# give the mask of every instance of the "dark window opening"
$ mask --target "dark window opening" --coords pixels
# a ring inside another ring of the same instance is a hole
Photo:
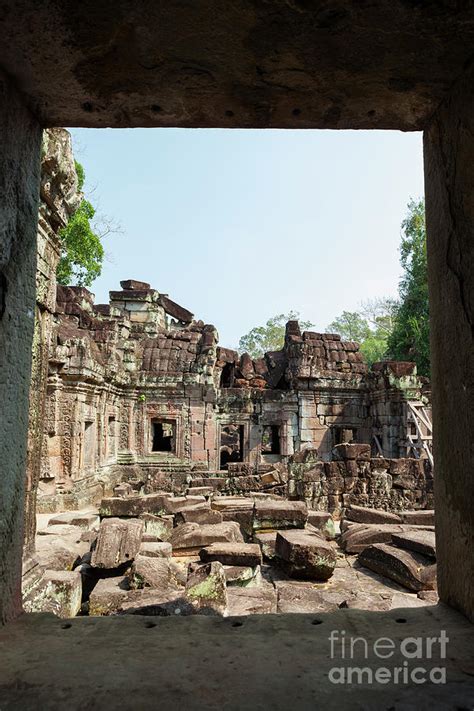
[[[85,466],[89,466],[93,464],[94,461],[95,439],[94,422],[90,421],[86,421],[84,424],[84,449],[83,462]]]
[[[174,451],[175,429],[175,423],[159,421],[152,421],[152,452],[170,452]]]
[[[279,425],[269,425],[263,427],[262,440],[262,454],[268,454],[277,455],[281,454],[280,439],[280,429]]]
[[[107,443],[107,454],[110,456],[115,456],[116,452],[116,421],[115,416],[109,416],[108,420]]]
[[[244,436],[244,425],[231,425],[222,426],[221,431],[220,462],[220,469],[227,469],[230,462],[243,462]]]
[[[234,384],[235,370],[235,363],[226,363],[223,368],[221,373],[220,384],[220,388],[232,388]]]
[[[353,443],[357,442],[357,430],[353,428],[352,429],[341,427],[332,427],[333,446],[340,444],[346,443]]]

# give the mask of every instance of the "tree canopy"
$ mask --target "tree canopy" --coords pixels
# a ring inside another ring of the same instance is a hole
[[[350,312],[344,311],[342,315],[327,326],[327,331],[339,334],[343,340],[355,341],[360,344],[360,349],[366,361],[370,365],[384,358],[386,354],[388,337],[391,331],[395,304],[388,296],[363,302],[359,311]]]
[[[263,356],[265,352],[274,351],[282,349],[284,344],[286,323],[291,320],[299,320],[299,312],[290,311],[288,314],[280,314],[268,319],[264,326],[255,327],[239,339],[239,350],[241,353],[246,352],[253,358],[258,358]],[[303,331],[311,328],[315,325],[308,321],[300,321],[300,326]]]
[[[415,361],[420,374],[428,377],[430,373],[429,316],[425,212],[424,199],[416,200],[412,199],[408,205],[408,214],[402,224],[403,233],[400,249],[400,261],[404,272],[399,285],[399,301],[396,308],[393,328],[388,339],[388,350],[390,357],[399,360]]]
[[[96,212],[91,203],[83,198],[78,207],[69,220],[68,224],[58,233],[61,240],[61,253],[57,271],[57,280],[59,284],[68,285],[73,284],[88,287],[100,275],[105,252],[102,244],[101,237],[93,227],[92,222]],[[78,179],[78,190],[81,191],[83,186],[85,177],[84,170],[81,164],[75,161],[75,167]]]

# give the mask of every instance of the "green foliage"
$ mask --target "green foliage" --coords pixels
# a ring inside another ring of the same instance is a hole
[[[355,341],[360,344],[360,350],[369,367],[375,362],[385,359],[387,351],[387,342],[393,326],[394,318],[395,302],[387,296],[365,302],[357,312],[345,312],[328,325],[327,331],[340,334],[343,340]]]
[[[341,316],[337,317],[334,321],[327,326],[327,333],[338,333],[343,340],[361,342],[368,338],[371,332],[368,321],[357,312],[352,312],[344,311]]]
[[[76,160],[74,161],[76,173],[78,181],[78,191],[81,193],[83,188],[85,180],[85,172],[83,166]]]
[[[91,222],[95,214],[95,210],[88,200],[83,200],[64,228],[60,231],[59,235],[62,241],[62,251],[57,270],[57,279],[59,284],[68,285],[74,282],[78,286],[90,286],[94,280],[100,275],[104,256],[104,250],[99,237],[92,229]]]
[[[291,320],[298,320],[299,313],[291,311],[287,314],[280,314],[269,319],[264,326],[255,327],[245,335],[240,338],[239,343],[239,350],[241,353],[246,352],[253,358],[258,358],[263,356],[265,352],[281,350],[284,345],[286,323]],[[300,321],[300,326],[302,330],[307,330],[315,325],[308,321]]]
[[[408,206],[408,214],[402,224],[403,233],[400,250],[400,261],[404,272],[399,285],[399,303],[395,313],[394,326],[388,340],[389,356],[397,360],[415,361],[419,374],[429,376],[430,372],[428,280],[427,273],[426,235],[424,200],[411,200]]]

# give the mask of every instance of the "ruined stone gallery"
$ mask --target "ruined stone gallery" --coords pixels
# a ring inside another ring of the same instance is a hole
[[[110,293],[109,304],[95,304],[93,294],[84,288],[57,285],[55,274],[60,252],[60,233],[79,199],[69,134],[60,128],[45,132],[38,241],[37,301],[31,396],[24,566],[24,606],[28,611],[49,610],[63,617],[79,614],[235,614],[329,610],[342,606],[383,609],[404,605],[423,605],[436,599],[436,580],[429,382],[417,376],[414,363],[381,362],[368,369],[355,342],[343,342],[338,335],[302,332],[297,321],[287,323],[284,347],[257,360],[220,346],[217,331],[149,284],[128,278]]]

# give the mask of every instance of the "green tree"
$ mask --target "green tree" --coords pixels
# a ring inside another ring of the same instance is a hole
[[[263,356],[265,352],[281,350],[284,345],[286,323],[291,320],[299,320],[299,312],[290,311],[288,314],[281,314],[268,319],[265,325],[253,328],[239,340],[239,350],[241,353],[246,352],[253,358],[258,358]],[[300,321],[300,326],[303,331],[311,328],[315,325],[308,321]]]
[[[358,312],[345,312],[328,325],[327,331],[337,333],[345,340],[355,341],[360,344],[360,350],[369,366],[386,357],[388,338],[393,327],[395,306],[394,300],[387,297],[383,297],[364,302]]]
[[[70,218],[68,224],[58,233],[61,240],[61,253],[57,271],[57,282],[64,285],[73,284],[88,287],[100,275],[105,252],[101,240],[110,229],[101,235],[92,223],[96,210],[88,200],[82,199],[78,207]],[[78,180],[78,192],[82,191],[85,178],[84,170],[81,164],[75,160],[75,167]]]
[[[360,343],[370,336],[371,331],[367,319],[357,312],[353,312],[343,311],[342,315],[337,318],[327,326],[327,333],[338,333],[344,341],[356,341]]]
[[[399,284],[399,303],[395,311],[394,326],[388,340],[388,349],[390,357],[399,360],[415,361],[419,373],[426,376],[430,375],[429,316],[425,213],[424,199],[416,200],[411,199],[408,205],[408,214],[402,224],[403,231],[400,249],[400,261],[404,272]]]

